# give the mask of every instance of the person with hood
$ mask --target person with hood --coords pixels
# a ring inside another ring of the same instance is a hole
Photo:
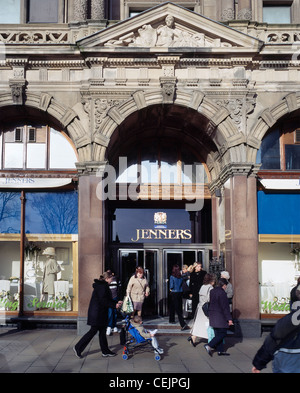
[[[266,338],[263,344],[256,354],[253,360],[252,373],[260,373],[262,369],[266,368],[268,363],[272,361],[272,369],[273,373],[300,373],[300,285],[297,286],[295,293],[295,300],[291,307],[291,312],[280,319],[278,321],[270,333]]]
[[[87,324],[91,326],[90,330],[85,334],[73,348],[74,351],[77,357],[81,358],[82,353],[95,335],[99,332],[99,342],[103,357],[111,357],[116,355],[115,353],[109,350],[106,335],[106,330],[108,322],[108,311],[109,307],[113,307],[118,308],[122,305],[122,301],[113,300],[109,286],[113,278],[112,274],[108,272],[104,272],[99,279],[94,279],[93,290],[88,310],[88,317]]]

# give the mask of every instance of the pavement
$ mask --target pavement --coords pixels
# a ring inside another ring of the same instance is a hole
[[[2,326],[0,330],[0,373],[101,373],[119,375],[150,374],[165,377],[169,374],[181,376],[203,373],[238,373],[244,374],[251,373],[252,360],[268,333],[264,333],[258,338],[240,338],[229,335],[225,341],[225,347],[230,356],[219,356],[215,352],[211,358],[204,348],[205,340],[194,347],[187,340],[188,332],[181,332],[179,326],[174,326],[170,329],[166,326],[158,327],[157,338],[160,346],[165,350],[159,361],[155,360],[153,351],[150,346],[142,350],[136,350],[126,361],[122,357],[122,345],[120,345],[120,335],[115,333],[108,337],[109,348],[118,354],[114,357],[103,357],[99,347],[98,336],[95,336],[84,352],[81,360],[74,355],[73,347],[80,338],[75,328],[45,328],[41,327],[25,330],[19,330],[15,327]],[[271,363],[266,369],[262,370],[262,373],[271,373]]]

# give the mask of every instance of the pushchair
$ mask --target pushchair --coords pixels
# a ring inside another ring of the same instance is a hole
[[[142,337],[136,328],[130,323],[130,318],[128,314],[123,321],[123,324],[120,335],[121,339],[121,344],[125,345],[124,346],[122,356],[122,358],[126,361],[131,353],[137,350],[141,350],[149,348],[154,352],[154,357],[156,361],[159,361],[161,358],[160,354],[152,347],[151,339],[146,339]]]

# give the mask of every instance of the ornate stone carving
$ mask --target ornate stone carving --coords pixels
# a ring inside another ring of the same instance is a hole
[[[175,26],[175,21],[173,16],[169,15],[165,18],[165,24],[159,25],[156,29],[150,25],[144,25],[136,32],[132,32],[123,36],[122,36],[115,40],[110,40],[103,45],[107,46],[118,47],[118,46],[139,47],[231,47],[231,43],[223,42],[219,39],[212,39],[206,36],[202,33],[191,33],[185,30],[181,30]]]
[[[24,104],[25,96],[25,92],[26,80],[24,79],[16,80],[18,79],[12,79],[9,81],[9,85],[11,89],[13,103],[17,105],[22,105]]]
[[[164,103],[174,103],[176,86],[176,78],[174,77],[162,77],[161,76],[160,81],[162,88],[163,97]]]
[[[221,15],[221,20],[223,21],[227,21],[235,19],[235,13],[233,8],[227,8],[229,9],[224,9]]]
[[[243,9],[238,12],[237,19],[240,20],[252,20],[252,11],[249,9],[245,9],[247,8]]]

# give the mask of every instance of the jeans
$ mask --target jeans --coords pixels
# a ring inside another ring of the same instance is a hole
[[[108,311],[108,327],[114,328],[115,326],[116,328],[117,314],[117,309],[115,308],[109,308]],[[113,300],[117,300],[117,296],[116,298],[113,298]]]
[[[227,328],[214,328],[215,337],[210,341],[208,342],[208,346],[212,348],[217,350],[219,352],[224,352],[224,343],[223,341],[227,334]]]
[[[90,330],[83,336],[75,346],[76,351],[81,354],[96,334],[99,332],[99,343],[102,353],[106,353],[109,352],[108,344],[106,336],[106,326],[99,327],[91,326]]]

